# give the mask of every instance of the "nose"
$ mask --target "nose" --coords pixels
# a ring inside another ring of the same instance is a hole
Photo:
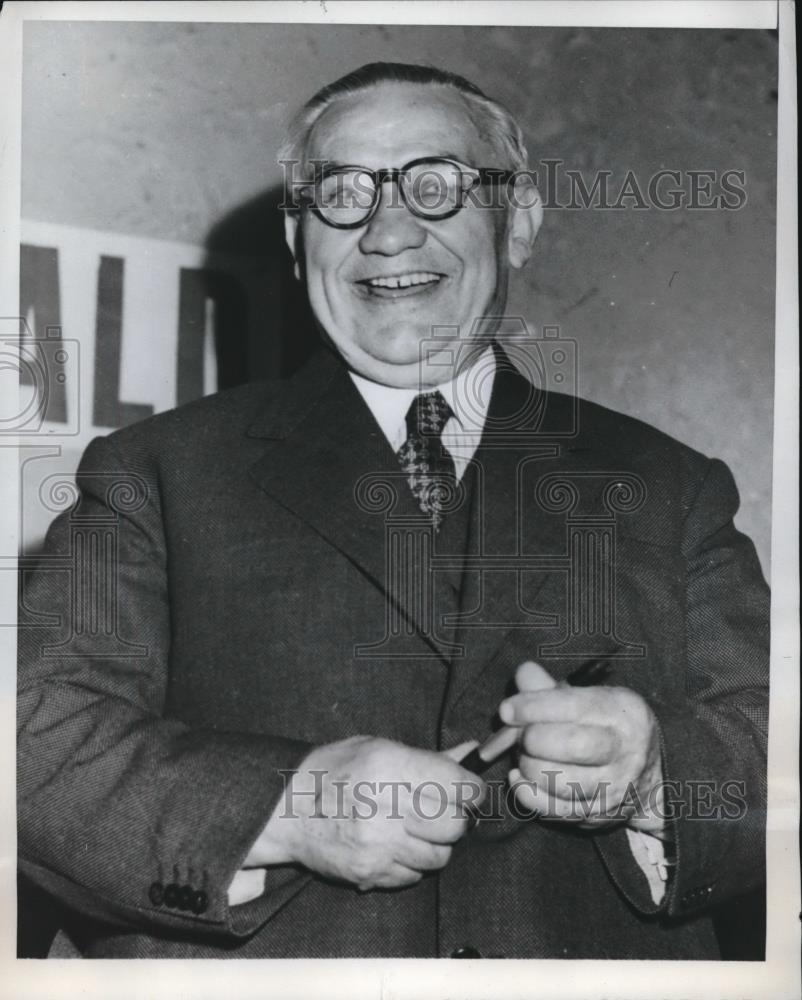
[[[393,182],[387,179],[382,185],[379,204],[360,239],[359,246],[362,252],[366,254],[375,253],[387,256],[397,255],[408,249],[415,249],[421,247],[426,239],[427,232],[403,202],[398,191],[393,189]]]

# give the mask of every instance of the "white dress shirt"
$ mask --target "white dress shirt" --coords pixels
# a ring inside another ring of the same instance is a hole
[[[456,378],[436,386],[424,389],[391,387],[373,382],[353,372],[349,374],[394,451],[398,452],[408,436],[406,418],[410,405],[418,394],[439,391],[451,407],[453,415],[446,423],[441,436],[443,445],[454,461],[457,480],[461,479],[479,444],[486,420],[495,374],[496,363],[492,347],[487,347],[469,368],[463,370]]]

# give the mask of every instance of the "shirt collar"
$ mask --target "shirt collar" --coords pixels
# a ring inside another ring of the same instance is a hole
[[[495,356],[492,347],[488,346],[470,367],[462,370],[456,378],[425,390],[392,387],[373,382],[354,372],[348,373],[394,451],[401,447],[407,436],[406,415],[413,400],[421,391],[430,392],[439,390],[448,403],[461,430],[481,434],[485,426],[496,368]],[[482,374],[478,379],[474,377],[478,366]]]

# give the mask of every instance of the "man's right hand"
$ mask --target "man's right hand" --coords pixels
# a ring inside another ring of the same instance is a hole
[[[298,863],[326,877],[351,883],[362,890],[399,888],[417,883],[425,872],[442,868],[449,860],[453,845],[466,831],[469,821],[468,805],[480,802],[485,788],[480,778],[455,763],[476,744],[464,744],[444,753],[422,750],[380,738],[355,737],[314,749],[301,764],[242,867],[262,867],[273,864]]]

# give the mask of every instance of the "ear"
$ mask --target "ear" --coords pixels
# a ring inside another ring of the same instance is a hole
[[[292,256],[294,261],[294,275],[297,280],[301,280],[299,256],[299,227],[300,217],[298,212],[284,211],[284,222],[285,240]]]
[[[533,245],[543,219],[543,203],[538,191],[529,175],[523,173],[517,177],[511,196],[510,218],[508,225],[508,252],[510,263],[515,268],[522,268],[530,257]]]

